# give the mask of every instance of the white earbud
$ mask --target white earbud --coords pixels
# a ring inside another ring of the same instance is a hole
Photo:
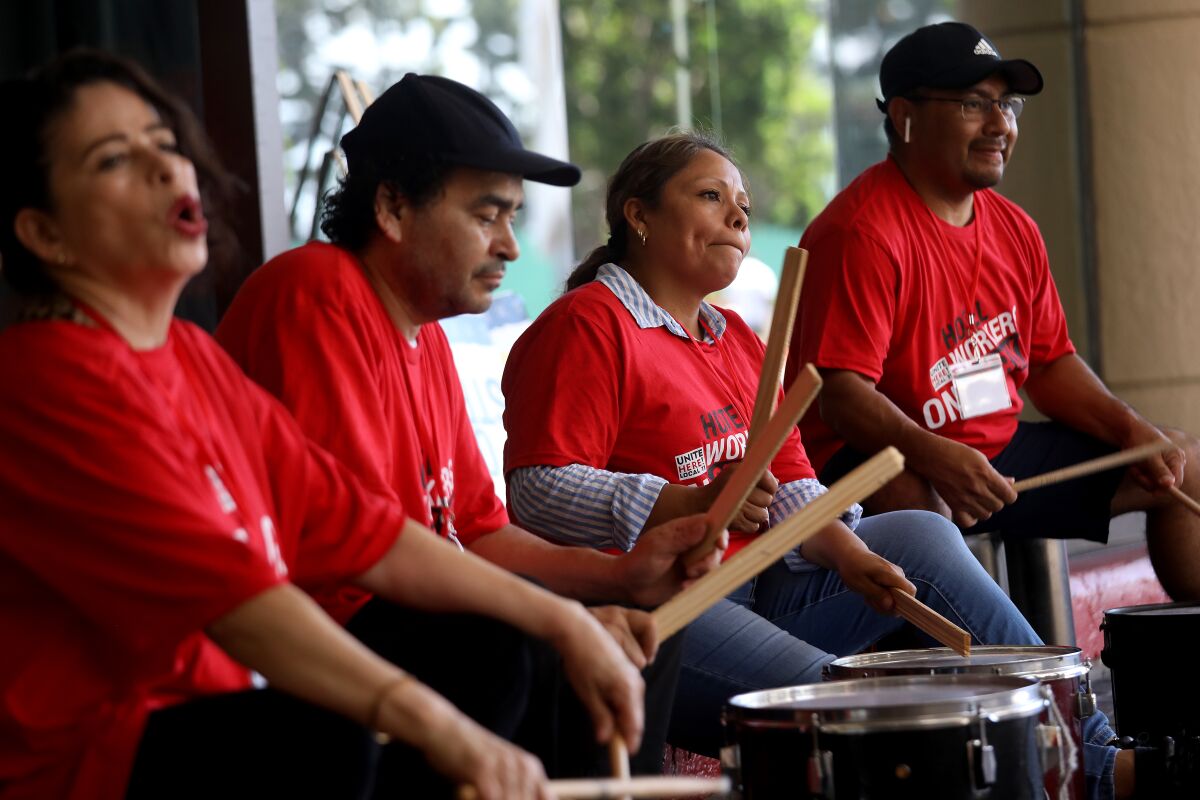
[[[910,143],[911,139],[911,117],[906,117],[905,121],[904,136],[904,143]]]

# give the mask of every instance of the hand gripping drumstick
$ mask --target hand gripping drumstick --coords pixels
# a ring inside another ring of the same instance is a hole
[[[554,780],[548,782],[558,800],[597,798],[603,800],[631,800],[635,798],[664,798],[703,794],[723,794],[730,791],[730,782],[726,776],[718,779],[663,776],[632,778],[630,774],[627,749],[623,739],[619,734],[614,734],[609,743],[609,752],[613,779]],[[477,800],[478,793],[474,786],[465,785],[458,788],[458,800]]]
[[[1041,487],[1093,474],[1117,467],[1124,466],[1142,461],[1156,454],[1177,446],[1169,439],[1132,448],[1056,470],[1016,482],[1012,487],[1018,492]]]
[[[736,471],[711,506],[706,516],[707,532],[705,538],[684,555],[684,563],[691,564],[702,559],[712,552],[717,540],[733,519],[821,388],[821,378],[813,366],[809,363],[794,380],[778,410],[764,427],[761,434],[754,440]]]
[[[748,436],[748,444],[754,441],[773,413],[792,335],[796,311],[807,264],[808,252],[802,248],[789,247],[786,252],[775,302],[771,324]]]
[[[1038,476],[1016,482],[1013,487],[1018,492],[1028,489],[1033,489],[1059,482],[1081,477],[1105,470],[1138,462],[1158,453],[1176,447],[1175,443],[1168,441],[1163,441],[1132,448]],[[1176,486],[1172,485],[1166,489],[1171,495],[1193,513],[1200,517],[1200,504]]]
[[[888,447],[852,471],[831,487],[827,493],[817,498],[757,538],[720,566],[677,594],[653,612],[660,640],[665,640],[694,620],[715,603],[741,584],[765,570],[773,563],[840,516],[850,506],[872,494],[903,470],[904,458],[894,447]],[[759,443],[765,443],[768,438],[765,434]]]

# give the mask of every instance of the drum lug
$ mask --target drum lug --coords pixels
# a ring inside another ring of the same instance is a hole
[[[1077,694],[1078,710],[1078,715],[1080,719],[1088,717],[1095,713],[1097,709],[1097,700],[1096,696],[1093,692],[1089,692]]]
[[[833,777],[833,755],[831,751],[819,750],[814,750],[808,761],[808,784],[809,792],[815,797],[819,797],[825,800],[835,800],[835,791]]]
[[[1090,673],[1091,661],[1085,661],[1090,671],[1083,676],[1083,688],[1076,698],[1078,707],[1077,711],[1080,719],[1088,717],[1095,713],[1097,708],[1097,701],[1096,696],[1092,690],[1090,682]]]
[[[810,720],[810,727],[812,734],[812,752],[808,761],[808,786],[810,794],[825,800],[835,800],[835,793],[833,777],[833,752],[821,749],[819,738],[820,720],[819,715],[813,713]]]
[[[967,745],[967,753],[968,763],[973,789],[978,792],[986,789],[995,783],[997,767],[994,746],[988,744],[986,734],[986,716],[980,715],[977,720],[978,728],[978,738],[969,741]]]

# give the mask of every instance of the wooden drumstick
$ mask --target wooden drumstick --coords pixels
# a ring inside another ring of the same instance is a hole
[[[904,457],[893,447],[888,447],[852,471],[831,487],[827,493],[817,498],[749,544],[720,566],[677,594],[653,612],[660,640],[664,640],[680,630],[741,584],[762,572],[781,557],[839,517],[849,507],[872,494],[903,471]]]
[[[913,596],[893,586],[891,591],[895,600],[897,612],[909,622],[936,640],[949,647],[961,656],[970,656],[970,635],[965,631]]]
[[[786,251],[777,293],[748,436],[748,443],[752,443],[771,417],[774,410],[790,344],[800,292],[804,277],[808,255],[806,250],[790,246]]]
[[[627,748],[622,736],[618,733],[614,733],[609,743],[610,766],[613,778],[619,781],[628,781],[630,777],[629,756]],[[632,800],[632,795],[628,794],[619,795],[619,800]]]
[[[718,795],[727,793],[732,789],[729,777],[708,778],[684,776],[645,776],[622,780],[612,779],[564,779],[548,781],[548,785],[559,800],[611,800],[623,796],[639,798],[663,798]],[[458,800],[478,800],[479,794],[473,786],[465,785],[459,788],[457,794]]]
[[[1013,487],[1017,493],[1089,475],[1106,470],[1139,462],[1159,453],[1177,447],[1169,439],[1132,448],[1056,470],[1016,482]]]
[[[1176,486],[1172,485],[1168,490],[1172,496],[1180,502],[1192,512],[1200,516],[1200,504],[1195,500],[1186,494]]]
[[[726,530],[796,425],[820,390],[821,379],[816,369],[809,363],[794,380],[778,410],[764,427],[761,434],[749,448],[744,459],[737,466],[736,471],[714,501],[706,516],[707,533],[704,539],[684,555],[685,564],[692,564],[708,556],[712,551],[721,533]]]

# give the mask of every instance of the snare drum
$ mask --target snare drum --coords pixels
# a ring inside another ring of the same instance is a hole
[[[1037,739],[1038,719],[1046,707],[1048,694],[1030,678],[951,675],[947,676],[907,676],[816,684],[769,690],[734,696],[725,706],[723,717],[728,744],[721,756],[746,800],[789,798],[866,798],[956,800],[993,798],[1041,800],[1043,776]]]
[[[1155,743],[1165,736],[1181,739],[1200,733],[1200,698],[1188,688],[1187,681],[1176,682],[1164,676],[1162,659],[1156,655],[1173,646],[1185,648],[1200,635],[1200,603],[1167,603],[1106,609],[1101,627],[1104,634],[1103,663],[1111,670],[1116,727],[1119,734],[1137,739],[1145,736],[1148,743]]]
[[[937,675],[960,674],[1017,676],[1036,679],[1048,687],[1076,749],[1076,768],[1070,776],[1067,786],[1071,800],[1082,800],[1086,795],[1086,778],[1083,767],[1082,719],[1096,711],[1096,700],[1089,681],[1090,663],[1082,658],[1080,648],[1051,646],[974,646],[969,657],[963,657],[946,648],[867,653],[837,659],[826,667],[826,676],[834,680],[902,675]],[[1059,797],[1061,780],[1057,764],[1048,764],[1045,785],[1050,797]]]

